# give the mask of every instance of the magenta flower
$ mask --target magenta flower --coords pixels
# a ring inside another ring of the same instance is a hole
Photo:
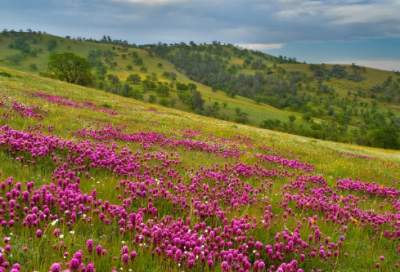
[[[91,239],[89,239],[86,244],[87,249],[90,254],[93,252],[94,244],[93,245],[93,240]]]
[[[80,266],[80,261],[78,259],[74,258],[73,257],[69,263],[69,265],[70,269],[74,272],[77,272]]]
[[[126,266],[127,264],[128,266],[129,260],[129,255],[127,254],[123,254],[121,259],[123,264]]]
[[[57,263],[53,263],[55,264],[52,264],[50,268],[50,272],[61,272],[61,264]]]

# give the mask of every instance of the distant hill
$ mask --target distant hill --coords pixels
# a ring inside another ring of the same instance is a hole
[[[296,58],[278,57],[214,41],[212,44],[179,43],[171,44],[154,44],[138,45],[105,37],[100,40],[67,37],[63,38],[38,32],[21,32],[3,31],[0,36],[0,66],[36,74],[43,74],[46,70],[50,54],[54,52],[71,52],[88,59],[93,67],[93,72],[98,78],[95,88],[128,97],[224,120],[327,140],[355,143],[362,145],[377,145],[376,132],[387,126],[393,127],[400,132],[400,87],[400,74],[392,72],[363,67],[356,64],[340,65],[298,63]]]

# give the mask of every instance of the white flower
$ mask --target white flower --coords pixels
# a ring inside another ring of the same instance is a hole
[[[125,244],[125,241],[121,241],[122,244]]]
[[[86,214],[83,214],[83,218],[86,218]]]
[[[10,236],[13,236],[13,233],[10,233]]]
[[[73,234],[75,233],[75,231],[71,231],[68,233]]]
[[[62,239],[63,237],[64,239],[64,235],[62,233],[59,237]]]

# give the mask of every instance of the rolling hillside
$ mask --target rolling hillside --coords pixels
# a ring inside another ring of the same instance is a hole
[[[102,66],[105,72],[100,78],[97,88],[146,101],[153,99],[155,103],[190,112],[196,111],[191,101],[191,93],[187,91],[178,91],[174,83],[195,84],[205,102],[204,106],[197,113],[219,119],[234,121],[260,127],[316,138],[367,145],[374,145],[368,132],[388,125],[400,129],[398,100],[400,96],[399,82],[400,77],[397,73],[350,65],[342,66],[338,71],[352,77],[355,73],[364,79],[359,82],[327,75],[331,71],[335,72],[333,65],[318,65],[316,70],[312,65],[296,62],[293,58],[276,57],[215,42],[209,45],[164,44],[139,46],[98,43],[80,39],[62,38],[46,34],[15,33],[1,36],[0,45],[0,65],[6,67],[36,74],[46,71],[49,57],[52,52],[72,52],[82,57],[90,58],[90,52],[100,52],[92,61]],[[15,63],[11,56],[24,55],[15,47],[10,49],[10,45],[23,38],[31,51],[35,51],[36,57],[27,54]],[[156,90],[159,83],[172,84],[168,96],[159,95]],[[126,81],[130,74],[136,74],[142,79],[142,84],[135,84]],[[214,71],[199,76],[198,67],[204,67],[204,71]],[[233,76],[240,82],[249,82],[238,87],[237,83],[230,81]],[[56,46],[49,52],[48,47],[51,40],[56,41]],[[319,71],[328,71],[319,79],[314,76]],[[143,83],[146,78],[153,83],[146,87]],[[119,77],[114,89],[113,76]],[[257,72],[261,79],[255,81],[253,77]],[[30,68],[30,64],[35,64],[37,69]],[[189,59],[193,59],[193,63],[184,63]],[[128,84],[128,89],[124,92],[124,84]],[[175,78],[165,75],[175,73]],[[97,74],[98,68],[94,68],[93,73]],[[212,70],[211,64],[217,67]]]
[[[398,266],[399,178],[400,157],[398,152],[317,140],[219,120],[131,99],[6,68],[0,68],[0,172],[1,223],[0,268],[4,271],[223,271],[336,271],[370,271],[379,267],[379,271],[392,271]]]

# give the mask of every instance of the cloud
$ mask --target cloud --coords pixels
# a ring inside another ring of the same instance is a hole
[[[167,43],[185,41],[203,42],[220,41],[224,43],[250,45],[260,48],[264,45],[272,46],[285,44],[284,49],[288,49],[288,44],[299,42],[344,41],[352,41],[400,36],[400,16],[396,15],[400,7],[400,0],[232,0],[67,0],[38,0],[32,1],[14,0],[5,2],[0,11],[2,27],[10,29],[29,28],[63,36],[68,35],[99,39],[104,35],[138,44],[163,42]]]
[[[117,2],[128,2],[142,4],[150,5],[163,4],[173,4],[181,2],[189,2],[186,0],[112,0],[110,1]]]
[[[355,63],[362,66],[378,69],[390,71],[400,71],[400,61],[386,60],[356,60],[351,63]],[[350,64],[349,61],[338,61],[334,62],[328,62],[326,63],[337,64]]]
[[[276,49],[280,49],[285,45],[283,44],[238,44],[238,46],[249,49],[258,50],[265,50]]]

